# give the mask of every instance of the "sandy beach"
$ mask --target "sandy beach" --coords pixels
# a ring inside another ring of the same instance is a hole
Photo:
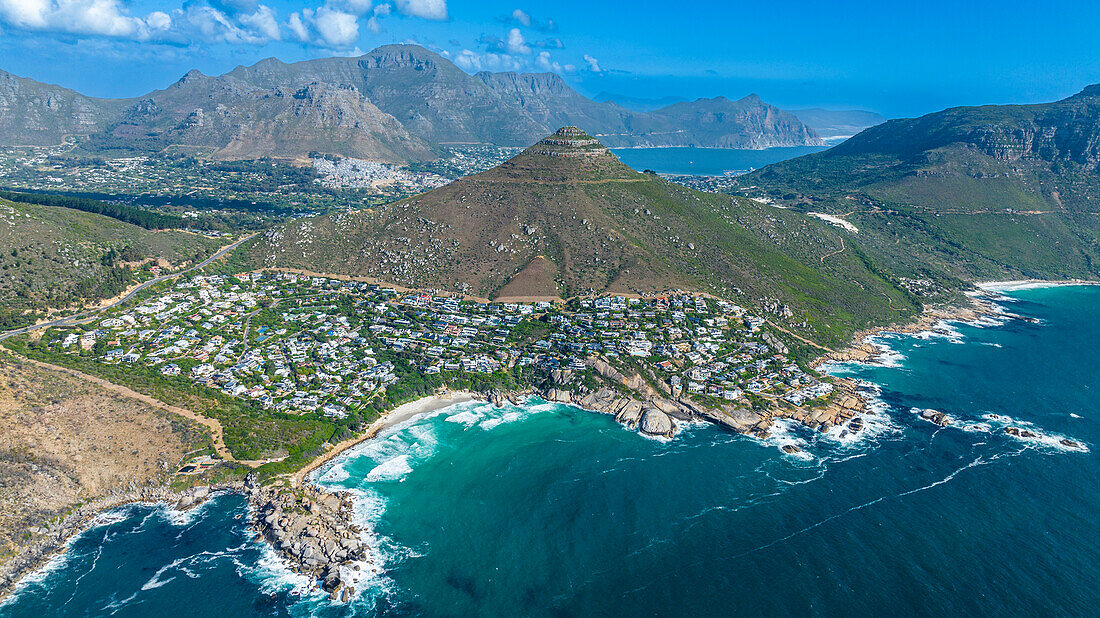
[[[324,454],[311,462],[293,475],[292,479],[294,486],[300,486],[310,473],[349,449],[365,441],[373,438],[386,429],[397,425],[414,417],[432,412],[457,404],[478,399],[473,393],[462,391],[449,392],[442,395],[433,395],[400,405],[382,416],[371,424],[363,434],[340,442]]]

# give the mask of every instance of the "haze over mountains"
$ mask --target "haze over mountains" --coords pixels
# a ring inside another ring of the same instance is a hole
[[[835,110],[819,108],[787,110],[829,144],[835,144],[867,128],[883,122],[887,119],[878,113],[862,110]],[[597,101],[611,102],[637,112],[653,112],[673,105],[690,101],[684,97],[670,96],[655,98],[635,97],[607,92],[601,92],[593,98]],[[697,103],[706,101],[700,98]]]
[[[823,145],[821,138],[794,115],[767,104],[754,95],[733,102],[723,97],[680,103],[642,114],[615,104],[590,100],[573,90],[557,74],[466,73],[442,56],[414,45],[390,45],[356,58],[329,58],[287,64],[272,58],[213,78],[193,70],[170,87],[132,99],[96,99],[70,90],[0,72],[0,145],[53,145],[70,135],[89,136],[84,148],[91,152],[156,152],[173,149],[227,159],[306,156],[310,151],[391,161],[432,160],[435,146],[454,144],[528,145],[562,125],[581,125],[612,147],[653,146],[693,146],[735,148]]]

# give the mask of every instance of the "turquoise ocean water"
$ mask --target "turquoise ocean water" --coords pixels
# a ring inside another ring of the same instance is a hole
[[[758,150],[683,147],[673,148],[639,148],[613,149],[614,154],[624,163],[639,171],[651,169],[660,173],[700,175],[722,175],[728,173],[743,173],[792,158],[825,150],[827,147],[802,146],[804,147],[781,147]]]
[[[857,440],[787,426],[765,443],[705,425],[692,426],[673,441],[655,441],[626,430],[604,415],[538,402],[519,408],[464,403],[398,428],[323,469],[319,483],[356,492],[362,520],[371,523],[384,573],[369,578],[356,602],[341,606],[307,593],[243,527],[244,500],[226,495],[184,515],[163,507],[133,506],[111,512],[0,608],[0,616],[87,616],[655,615],[748,614],[866,615],[897,614],[1095,615],[1100,603],[1100,468],[1096,453],[1100,445],[1100,322],[1100,287],[1018,290],[1002,303],[1008,310],[1039,319],[978,326],[958,325],[934,333],[883,339],[893,351],[879,366],[837,366],[832,371],[864,380],[879,412]],[[922,420],[916,410],[934,408],[953,417],[945,429]],[[1026,427],[1039,437],[1025,440],[1004,434],[1006,425]],[[805,457],[783,455],[778,447],[792,440],[804,445]],[[1082,451],[1058,445],[1063,436],[1086,444]]]

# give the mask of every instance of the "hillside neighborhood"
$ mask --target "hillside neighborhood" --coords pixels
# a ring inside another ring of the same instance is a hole
[[[460,376],[481,376],[483,381],[507,372],[526,372],[526,376],[549,375],[556,370],[580,374],[591,370],[591,358],[659,380],[658,388],[672,397],[686,396],[705,406],[716,407],[732,401],[746,406],[780,398],[796,406],[830,395],[833,384],[821,381],[788,359],[786,346],[763,328],[766,321],[729,302],[678,291],[642,299],[608,295],[559,303],[484,303],[425,292],[402,292],[372,284],[279,272],[234,276],[200,275],[178,282],[171,291],[81,327],[51,331],[43,340],[53,351],[91,356],[103,363],[129,364],[252,401],[269,410],[301,414],[314,413],[343,420],[402,380],[420,380],[422,375],[439,374],[445,384]],[[395,363],[404,358],[416,372],[401,372]]]

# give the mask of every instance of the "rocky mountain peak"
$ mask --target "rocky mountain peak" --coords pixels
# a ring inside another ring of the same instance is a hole
[[[622,163],[613,153],[598,140],[577,126],[565,126],[539,141],[502,165],[485,173],[491,176],[501,176],[516,179],[520,178],[538,181],[564,182],[618,179],[639,177],[638,173]]]

